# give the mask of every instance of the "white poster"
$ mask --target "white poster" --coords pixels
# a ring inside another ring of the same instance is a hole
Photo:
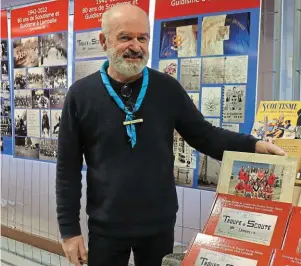
[[[184,88],[185,90],[192,91],[199,91],[200,87],[201,59],[195,58],[192,58],[188,59],[182,59],[181,61],[180,78],[180,82]]]
[[[76,81],[83,78],[100,70],[101,68],[101,67],[105,61],[106,60],[91,60],[87,61],[79,61],[75,62],[75,74],[74,81]]]
[[[204,116],[215,116],[220,117],[221,107],[221,87],[202,87],[202,94],[201,111]]]
[[[34,110],[28,109],[27,112],[27,135],[30,137],[35,137],[40,138],[41,133],[40,130],[40,110]]]

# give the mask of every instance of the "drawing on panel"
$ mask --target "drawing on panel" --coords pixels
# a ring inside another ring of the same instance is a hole
[[[159,62],[159,71],[163,73],[167,74],[177,79],[177,71],[178,61],[176,60],[162,60],[160,61]]]
[[[221,104],[221,88],[219,87],[202,87],[202,96],[201,111],[204,116],[220,116]]]
[[[201,63],[201,59],[193,58],[189,58],[191,59],[183,59],[181,60],[180,73],[180,82],[184,89],[190,91],[199,91],[200,87],[200,83]]]

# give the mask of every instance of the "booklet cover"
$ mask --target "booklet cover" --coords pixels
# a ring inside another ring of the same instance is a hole
[[[298,158],[282,156],[262,154],[224,151],[217,189],[217,192],[227,194],[248,198],[259,199],[269,201],[274,201],[292,203]]]
[[[262,101],[259,106],[251,134],[257,138],[268,141],[272,142],[276,139],[290,139],[301,138],[301,101]]]
[[[219,265],[240,266],[265,266],[269,265],[271,258],[272,252],[271,248],[251,243],[219,237],[207,235],[199,233],[193,240],[188,251],[187,252],[181,265],[184,266],[215,266]]]
[[[272,263],[269,265],[274,266],[300,266],[301,264],[301,256],[295,255],[290,253],[289,255],[287,252],[281,250],[277,250],[275,253]]]
[[[206,234],[244,241],[271,247],[272,248],[281,248],[292,205],[288,203],[265,201],[258,199],[245,198],[224,194],[218,193],[215,200],[211,213],[206,223],[202,232]]]

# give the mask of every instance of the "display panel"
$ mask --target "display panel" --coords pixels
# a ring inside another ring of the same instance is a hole
[[[14,136],[14,156],[16,157],[55,162],[57,158],[57,135],[59,127],[62,108],[68,88],[68,75],[67,71],[68,53],[68,0],[59,0],[33,5],[26,7],[11,10],[12,61],[13,98]]]
[[[153,35],[152,67],[177,79],[190,96],[197,102],[197,106],[207,120],[215,126],[237,132],[250,133],[254,119],[256,98],[260,8],[260,0],[248,0],[244,1],[238,0],[227,1],[221,0],[198,1],[156,0],[155,19]],[[220,166],[219,162],[196,152],[175,132],[174,156],[175,160],[175,178],[176,184],[197,188],[208,189],[216,189]],[[184,157],[190,156],[194,154],[188,164]],[[179,141],[184,143],[179,150]]]

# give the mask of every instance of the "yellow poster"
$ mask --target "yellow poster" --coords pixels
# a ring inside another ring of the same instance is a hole
[[[301,138],[301,101],[262,101],[259,106],[254,124],[252,130],[251,134],[255,137],[267,141],[272,142],[276,139],[290,139]]]

